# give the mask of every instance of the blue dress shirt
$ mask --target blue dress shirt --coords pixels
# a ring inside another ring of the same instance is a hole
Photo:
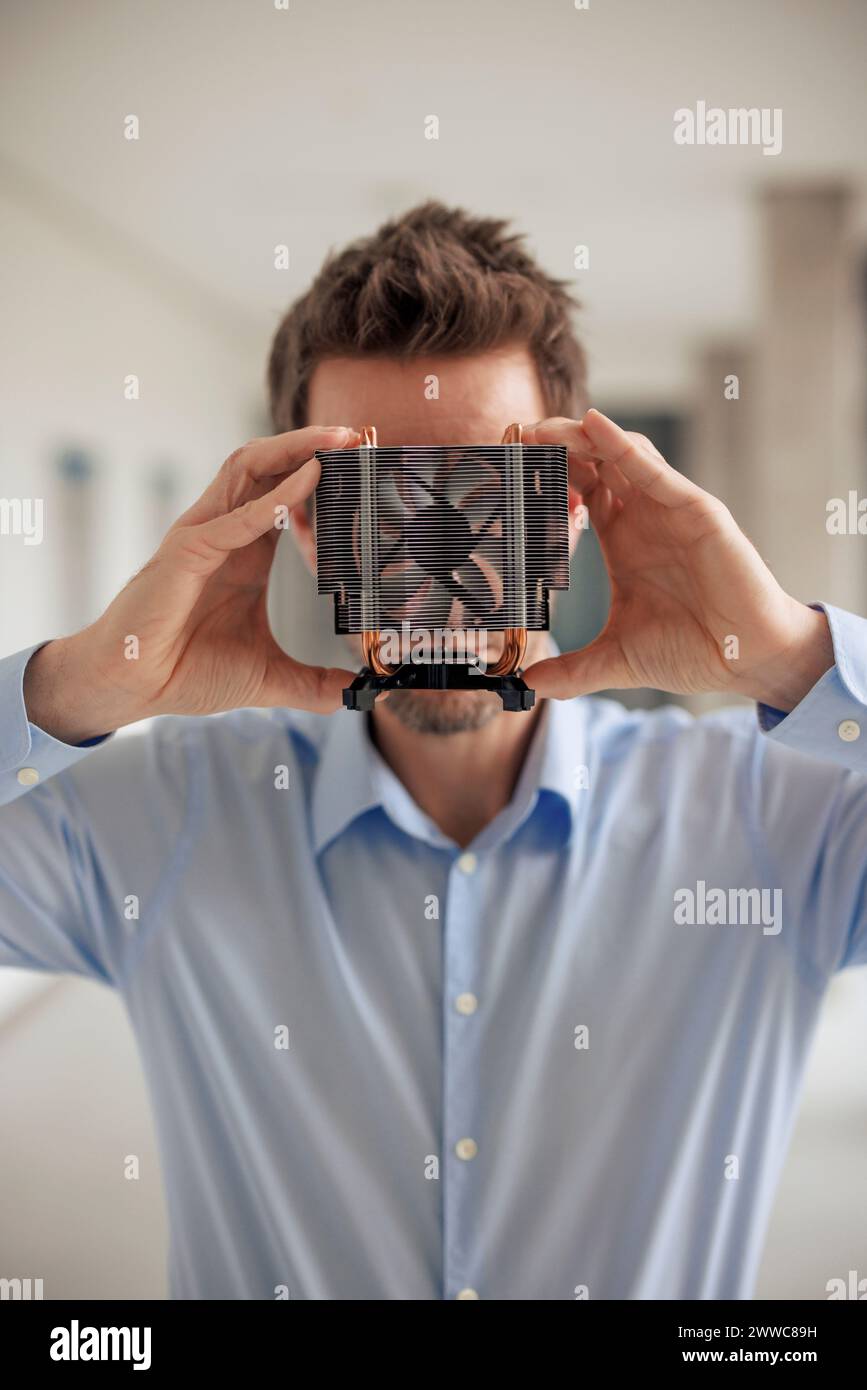
[[[181,1298],[409,1299],[749,1298],[822,995],[833,971],[867,960],[867,622],[829,607],[837,663],[791,713],[734,709],[695,720],[678,707],[633,713],[604,698],[546,703],[512,801],[463,852],[422,812],[372,747],[362,715],[245,711],[203,719],[166,718],[133,735],[70,748],[28,723],[20,692],[28,651],[0,663],[0,866],[0,962],[92,977],[121,991],[144,1063],[160,1144],[171,1234],[170,1293]]]

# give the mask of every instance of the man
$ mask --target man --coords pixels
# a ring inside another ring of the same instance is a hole
[[[330,261],[278,330],[268,371],[276,434],[235,451],[143,569],[90,628],[9,659],[0,666],[0,782],[8,807],[0,819],[0,934],[8,963],[87,975],[121,990],[142,1052],[161,1145],[171,1233],[171,1294],[194,1298],[425,1299],[723,1298],[749,1296],[818,1008],[832,972],[865,959],[867,629],[863,620],[785,595],[725,508],[667,465],[651,444],[583,406],[583,359],[570,328],[570,300],[500,224],[427,204]],[[506,713],[485,693],[394,693],[367,719],[338,709],[351,671],[306,668],[279,649],[268,628],[264,599],[281,509],[289,506],[307,563],[314,561],[308,502],[319,476],[314,449],[352,445],[360,423],[375,422],[381,443],[496,443],[510,420],[525,421],[525,440],[569,445],[573,524],[583,498],[605,554],[613,594],[608,626],[585,651],[561,656],[533,636],[526,679],[542,698],[533,714]],[[758,706],[695,720],[677,707],[633,714],[591,692],[628,686],[746,693]],[[147,733],[112,742],[111,730],[159,714]]]

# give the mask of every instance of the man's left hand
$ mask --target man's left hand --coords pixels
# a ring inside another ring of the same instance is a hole
[[[578,421],[551,419],[523,428],[526,444],[567,444],[572,505],[584,501],[600,543],[611,585],[610,613],[604,631],[584,649],[533,664],[524,674],[539,695],[561,698],[612,688],[648,687],[672,693],[737,692],[786,712],[797,704],[835,660],[826,617],[785,593],[724,504],[670,466],[646,437],[625,431],[595,409]]]

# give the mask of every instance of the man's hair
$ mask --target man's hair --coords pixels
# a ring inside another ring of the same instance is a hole
[[[267,369],[273,428],[280,432],[306,425],[310,379],[317,364],[328,357],[410,357],[428,354],[467,355],[495,349],[512,342],[524,342],[535,361],[547,410],[552,415],[574,416],[583,410],[587,361],[572,329],[572,312],[577,306],[565,283],[545,274],[504,220],[477,218],[430,200],[327,259],[310,289],[292,305],[276,332]]]

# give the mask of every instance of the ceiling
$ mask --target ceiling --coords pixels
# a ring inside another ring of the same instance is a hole
[[[285,11],[269,0],[93,0],[61,7],[53,0],[27,0],[3,13],[0,154],[6,186],[70,228],[162,275],[166,293],[181,284],[213,304],[218,324],[251,346],[251,381],[260,382],[266,338],[289,299],[308,282],[325,252],[429,195],[516,219],[551,272],[577,281],[597,394],[639,403],[674,403],[688,388],[692,355],[702,341],[746,335],[758,310],[756,192],[765,181],[842,178],[867,187],[864,61],[867,5],[861,0],[591,0],[586,11],[562,0],[289,0]],[[681,147],[673,140],[673,112],[702,100],[712,105],[782,108],[784,149],[775,159],[755,147]],[[573,247],[590,246],[590,269],[574,272]],[[131,113],[140,119],[140,140],[123,139],[123,121]],[[274,270],[273,247],[290,247],[290,270]],[[424,139],[428,115],[439,117],[439,140]]]

